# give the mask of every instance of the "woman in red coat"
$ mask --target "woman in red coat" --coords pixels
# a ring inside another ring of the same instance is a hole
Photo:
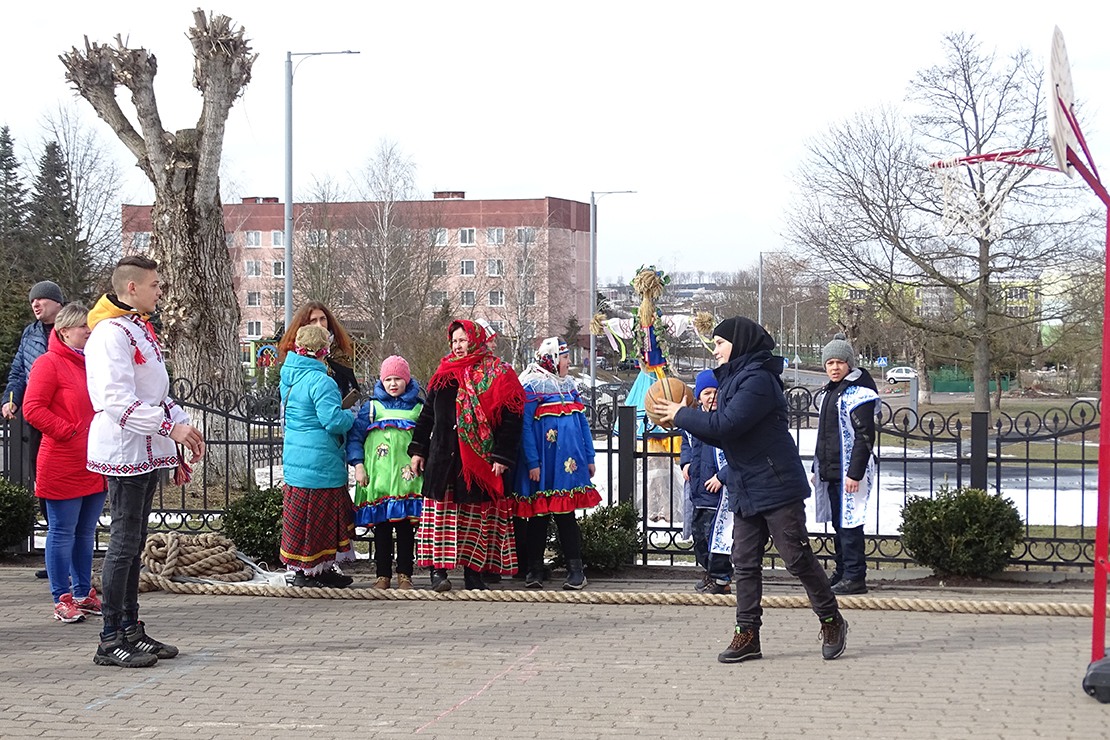
[[[103,476],[86,470],[89,427],[94,414],[87,386],[83,349],[90,333],[87,323],[87,310],[79,304],[72,303],[63,307],[57,315],[46,353],[36,360],[30,373],[24,399],[25,419],[43,434],[37,465],[36,496],[46,501],[49,522],[46,549],[46,560],[54,603],[54,618],[64,622],[82,622],[87,615],[101,615],[100,602],[90,584],[95,532],[106,498],[106,484]]]

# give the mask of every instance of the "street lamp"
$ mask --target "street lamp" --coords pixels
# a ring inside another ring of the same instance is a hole
[[[292,178],[292,95],[294,68],[292,62],[292,57],[301,57],[305,58],[314,56],[344,54],[359,54],[359,51],[346,50],[342,51],[311,52],[303,53],[287,51],[285,65],[285,194],[284,217],[284,312],[285,331],[289,328],[292,322],[293,304],[293,207]]]
[[[597,270],[596,247],[596,202],[599,198],[609,194],[635,194],[637,191],[626,190],[622,191],[591,191],[590,198],[590,244],[589,267],[589,286],[590,292],[588,324],[592,324],[593,319],[597,311]],[[596,409],[596,337],[592,330],[589,333],[589,355],[591,407]]]
[[[794,364],[794,381],[795,387],[798,383],[798,365],[800,360],[799,353],[798,307],[800,304],[815,300],[815,296],[806,299],[800,300],[793,303],[794,307],[794,356],[793,360]]]
[[[766,252],[762,251],[759,253],[758,274],[757,301],[757,322],[761,327],[763,324],[762,316],[763,310],[763,254],[774,254],[779,252],[776,250]]]

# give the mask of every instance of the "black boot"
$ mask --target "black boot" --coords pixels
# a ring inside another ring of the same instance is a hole
[[[464,570],[464,588],[468,590],[490,590],[483,580],[481,572],[467,567]]]
[[[584,571],[584,565],[582,559],[568,559],[567,564],[567,576],[563,586],[563,590],[581,590],[587,585],[587,581]]]
[[[451,590],[451,584],[448,578],[446,569],[433,569],[431,572],[431,587],[433,591],[441,593]]]

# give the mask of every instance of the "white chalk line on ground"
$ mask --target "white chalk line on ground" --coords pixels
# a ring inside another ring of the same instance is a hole
[[[534,645],[531,649],[499,673],[490,678],[484,686],[476,692],[464,698],[434,718],[415,730],[414,734],[419,734],[423,731],[457,710],[467,703],[485,693],[496,681],[512,672],[536,653],[540,645]]]

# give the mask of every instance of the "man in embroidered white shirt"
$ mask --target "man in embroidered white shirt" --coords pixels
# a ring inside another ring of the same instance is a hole
[[[190,424],[188,415],[169,396],[169,380],[162,351],[149,318],[162,294],[156,261],[133,255],[120,260],[112,275],[113,294],[103,295],[89,313],[88,322],[92,332],[85,348],[87,380],[95,415],[90,428],[87,468],[107,476],[111,516],[110,539],[103,565],[102,596],[104,626],[94,660],[95,664],[142,668],[179,654],[177,648],[149,637],[138,615],[138,590],[141,552],[145,544],[149,514],[162,471],[175,468],[179,460],[177,444],[189,450],[193,463],[204,455],[204,436]]]

